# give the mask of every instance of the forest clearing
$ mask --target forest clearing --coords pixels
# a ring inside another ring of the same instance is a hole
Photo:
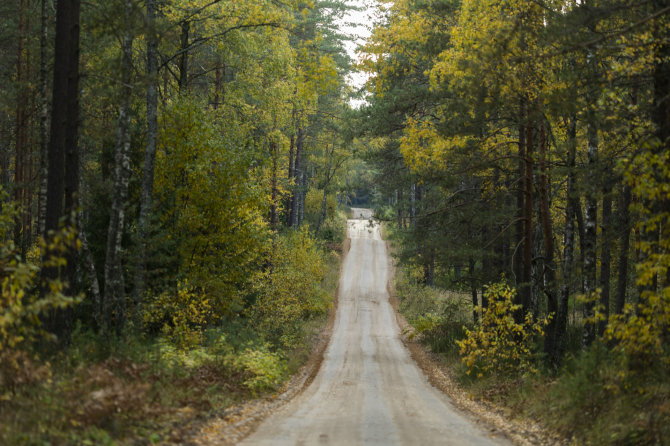
[[[617,0],[109,0],[3,0],[0,13],[0,445],[133,444],[482,444],[665,445],[670,431],[670,2]]]

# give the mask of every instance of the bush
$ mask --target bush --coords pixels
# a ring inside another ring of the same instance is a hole
[[[186,282],[181,282],[173,292],[164,292],[150,300],[145,309],[143,318],[145,326],[156,329],[160,327],[164,334],[177,346],[184,349],[200,344],[202,340],[202,334],[206,324],[214,322],[214,314],[209,300]]]
[[[413,278],[414,272],[419,270],[410,270],[403,268],[397,273],[395,285],[399,301],[399,309],[416,331],[422,342],[430,346],[431,350],[438,353],[455,353],[456,345],[454,341],[463,337],[463,325],[470,319],[472,312],[472,308],[466,297],[462,294],[421,285]]]
[[[259,333],[265,334],[267,340],[276,345],[286,348],[293,348],[298,344],[302,334],[302,325],[304,321],[316,315],[324,314],[330,306],[330,298],[320,286],[326,272],[324,254],[305,228],[297,232],[291,231],[279,236],[274,240],[272,249],[267,258],[267,267],[254,275],[251,286],[257,297],[255,304],[249,310],[249,314]]]
[[[277,353],[270,352],[267,345],[260,349],[256,349],[248,348],[237,357],[236,363],[249,377],[243,383],[248,389],[255,393],[261,391],[273,390],[279,387],[286,377],[288,372],[286,364],[282,357]]]
[[[499,283],[486,286],[485,293],[488,303],[481,321],[472,331],[465,328],[465,339],[456,342],[463,362],[467,368],[467,374],[476,373],[478,377],[493,373],[506,376],[512,376],[520,374],[535,373],[534,362],[534,354],[532,350],[533,337],[543,335],[543,327],[548,323],[547,319],[535,321],[530,313],[526,314],[523,323],[517,323],[512,315],[522,307],[512,303],[515,293],[506,283]]]

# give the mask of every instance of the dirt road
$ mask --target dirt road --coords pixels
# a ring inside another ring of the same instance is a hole
[[[355,220],[348,220],[348,234],[351,239],[351,248],[343,263],[340,284],[339,304],[333,333],[320,370],[311,385],[301,394],[262,423],[256,432],[243,441],[242,445],[299,445],[334,444],[351,446],[360,444],[381,445],[481,445],[508,444],[502,440],[491,438],[486,430],[455,409],[446,396],[429,384],[410,356],[399,337],[399,330],[386,287],[390,272],[390,260],[377,225],[367,220],[371,215],[369,210],[353,209]]]

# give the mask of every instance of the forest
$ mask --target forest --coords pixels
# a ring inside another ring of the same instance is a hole
[[[363,48],[368,55],[360,65],[370,73],[368,105],[360,118],[370,140],[366,156],[384,181],[377,181],[382,197],[376,209],[379,218],[388,221],[399,247],[397,255],[408,271],[396,282],[407,312],[433,349],[461,357],[466,373],[488,381],[488,389],[520,410],[543,420],[579,444],[662,444],[667,441],[670,298],[670,6],[667,2],[581,1],[400,0],[386,4],[384,26],[377,26]],[[471,305],[446,300],[438,293],[426,293],[425,287],[462,291]],[[524,387],[518,376],[544,375],[522,390],[500,391],[504,384]],[[454,317],[454,305],[471,312],[463,318]],[[544,400],[539,408],[521,409],[530,400]]]
[[[564,444],[663,444],[670,435],[670,124],[670,3],[666,1],[592,0],[380,0],[357,61],[345,48],[354,39],[343,30],[349,17],[367,6],[342,0],[118,0],[98,2],[75,0],[4,0],[0,6],[0,304],[0,444],[180,444],[191,440],[192,427],[234,405],[276,393],[308,362],[336,306],[339,266],[347,251],[346,231],[350,205],[372,208],[393,253],[399,310],[413,327],[417,341],[436,356],[470,395],[505,407],[504,414],[536,420]],[[359,89],[346,80],[352,72],[365,73],[367,81]]]

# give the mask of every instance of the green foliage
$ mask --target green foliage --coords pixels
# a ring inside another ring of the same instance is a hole
[[[282,384],[287,375],[288,370],[286,364],[280,354],[269,351],[268,346],[258,349],[246,348],[235,360],[237,365],[247,373],[250,377],[244,380],[244,385],[254,393],[264,391],[275,390]]]
[[[264,219],[265,203],[261,185],[254,175],[253,154],[243,128],[226,125],[225,121],[217,120],[214,112],[206,112],[201,102],[190,99],[180,99],[170,104],[165,114],[165,126],[160,138],[163,143],[156,157],[156,185],[161,242],[172,244],[176,250],[172,253],[178,266],[176,271],[165,271],[177,279],[184,279],[210,301],[211,308],[219,315],[231,314],[242,309],[240,289],[251,276],[256,267],[268,238],[267,224]]]
[[[396,271],[395,288],[399,301],[399,310],[416,331],[419,339],[430,347],[433,352],[451,355],[456,353],[456,346],[455,341],[463,336],[464,324],[470,323],[472,315],[472,305],[462,293],[442,290],[425,286],[417,282],[416,278],[412,279],[413,271],[419,271],[415,268],[401,267]]]
[[[326,219],[322,224],[319,234],[319,238],[327,242],[334,243],[342,243],[346,236],[346,231],[347,217],[344,211],[340,210],[337,210]]]
[[[599,342],[569,360],[559,376],[545,383],[535,383],[532,387],[531,394],[526,396],[530,400],[517,402],[529,416],[541,419],[547,426],[580,444],[607,445],[639,445],[662,444],[670,433],[669,414],[667,404],[670,392],[667,370],[655,367],[633,377],[624,377],[621,372],[620,357]]]
[[[74,305],[80,301],[82,297],[68,297],[63,292],[65,285],[58,275],[54,278],[47,279],[46,291],[42,292],[40,286],[42,268],[50,268],[56,273],[66,266],[66,257],[71,251],[79,248],[79,241],[73,228],[65,228],[51,235],[47,242],[40,240],[39,245],[34,247],[26,261],[22,260],[15,250],[12,242],[7,240],[15,222],[16,208],[10,203],[4,202],[0,210],[0,240],[4,240],[0,248],[0,277],[1,283],[0,316],[0,391],[14,390],[19,386],[36,382],[49,374],[48,365],[43,366],[28,353],[35,341],[50,340],[54,337],[42,329],[40,318],[49,311],[66,308]],[[0,188],[0,201],[4,201],[5,193]],[[39,259],[43,259],[41,267]]]
[[[162,332],[180,348],[187,348],[192,347],[202,342],[202,334],[205,327],[216,322],[216,316],[213,312],[209,299],[198,290],[190,286],[187,282],[177,284],[177,289],[171,292],[165,291],[159,295],[149,299],[144,312],[144,324],[148,327],[161,328]]]
[[[515,293],[505,282],[486,286],[485,296],[488,300],[488,305],[485,310],[481,321],[473,330],[465,329],[465,339],[456,342],[459,347],[463,362],[467,368],[467,374],[475,372],[478,377],[493,373],[505,376],[511,376],[536,372],[534,364],[535,356],[533,349],[534,338],[543,334],[543,328],[548,323],[547,319],[536,321],[530,313],[525,315],[523,323],[517,323],[514,318],[514,312],[519,311],[521,307],[513,303]]]
[[[309,318],[326,312],[331,304],[330,297],[321,289],[320,284],[326,272],[324,254],[309,234],[306,227],[298,231],[289,231],[276,237],[267,258],[267,267],[253,276],[252,289],[256,295],[256,301],[249,311],[252,320],[264,337],[274,344],[289,347],[296,345],[301,336],[302,321]]]

